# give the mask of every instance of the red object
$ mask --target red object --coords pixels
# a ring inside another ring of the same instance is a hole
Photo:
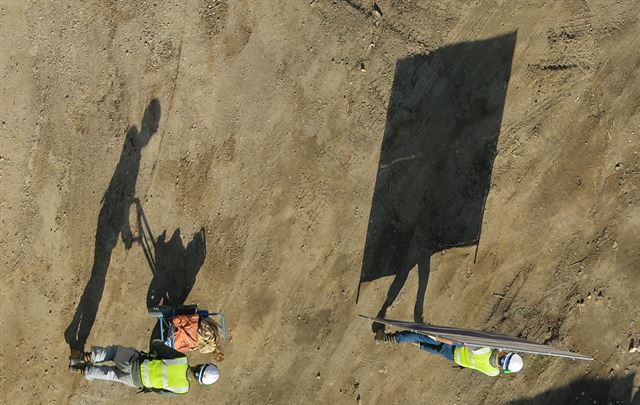
[[[174,348],[180,352],[184,352],[192,349],[197,345],[199,316],[196,314],[191,315],[180,315],[173,317],[174,335]]]

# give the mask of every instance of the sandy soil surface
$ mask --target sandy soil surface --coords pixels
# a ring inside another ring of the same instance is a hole
[[[0,396],[3,403],[146,403],[151,399],[122,385],[87,381],[66,371],[70,345],[123,344],[145,349],[155,322],[147,316],[147,305],[161,300],[191,303],[226,313],[230,336],[220,382],[209,388],[194,386],[189,396],[196,403],[419,403],[442,404],[628,403],[638,397],[640,353],[629,353],[630,340],[640,340],[640,138],[640,30],[636,0],[416,1],[364,0],[140,2],[29,1],[1,0],[0,5],[0,213],[1,227]],[[525,369],[516,375],[492,379],[468,370],[459,370],[412,347],[375,346],[370,325],[356,315],[382,313],[391,318],[497,331],[595,356],[592,363],[525,355]],[[152,273],[139,240],[141,218],[147,218],[155,248],[156,274]]]

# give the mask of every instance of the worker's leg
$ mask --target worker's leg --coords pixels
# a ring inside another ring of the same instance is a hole
[[[118,346],[116,344],[111,346],[102,347],[98,346],[93,346],[91,350],[91,360],[93,364],[107,362],[113,360]]]
[[[454,360],[453,350],[454,348],[452,345],[439,342],[437,345],[431,345],[422,343],[420,346],[421,350],[436,354],[441,356],[448,360],[453,362]]]
[[[129,359],[133,353],[137,353],[138,352],[134,349],[117,345],[113,345],[111,346],[102,347],[98,346],[93,346],[91,352],[91,360],[93,364],[106,362],[111,361],[116,362],[116,359],[123,359],[128,356]]]
[[[414,332],[410,331],[401,331],[394,334],[397,343],[417,343],[434,344],[438,344],[438,342],[428,336]]]
[[[119,370],[125,373],[131,373],[132,362],[136,360],[139,356],[139,352],[134,349],[129,347],[117,346],[115,356],[113,361]]]
[[[425,335],[410,331],[401,331],[394,334],[397,343],[414,343],[419,344],[420,349],[427,352],[441,356],[452,362],[453,360],[453,346],[439,342]]]
[[[85,372],[85,378],[90,381],[95,380],[99,380],[112,381],[119,382],[132,387],[136,387],[133,383],[132,377],[130,373],[123,372],[116,367],[110,366],[97,366],[87,365]]]

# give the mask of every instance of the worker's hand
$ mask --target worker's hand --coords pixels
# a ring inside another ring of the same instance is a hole
[[[428,336],[436,341],[441,343],[446,344],[452,345],[454,341],[447,339],[435,336],[428,335]]]

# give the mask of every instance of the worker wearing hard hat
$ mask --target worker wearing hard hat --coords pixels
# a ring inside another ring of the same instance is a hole
[[[188,393],[190,385],[188,376],[190,370],[198,383],[207,385],[215,383],[219,377],[219,370],[214,364],[206,364],[190,367],[186,355],[164,344],[159,340],[154,340],[151,345],[151,353],[140,352],[132,348],[115,345],[104,347],[93,346],[91,352],[72,352],[69,365],[70,371],[83,374],[87,380],[103,380],[119,382],[129,386],[138,388],[143,392],[153,392],[163,395],[173,395]],[[115,366],[101,365],[106,362],[113,362]]]
[[[489,376],[498,376],[501,371],[505,374],[509,374],[517,372],[521,370],[523,366],[523,360],[517,353],[511,352],[508,353],[487,347],[473,347],[462,345],[454,345],[452,341],[446,339],[424,335],[410,331],[403,331],[392,333],[385,333],[383,329],[376,331],[375,338],[376,342],[387,343],[411,343],[419,346],[421,350],[438,355],[463,367],[477,370]]]

